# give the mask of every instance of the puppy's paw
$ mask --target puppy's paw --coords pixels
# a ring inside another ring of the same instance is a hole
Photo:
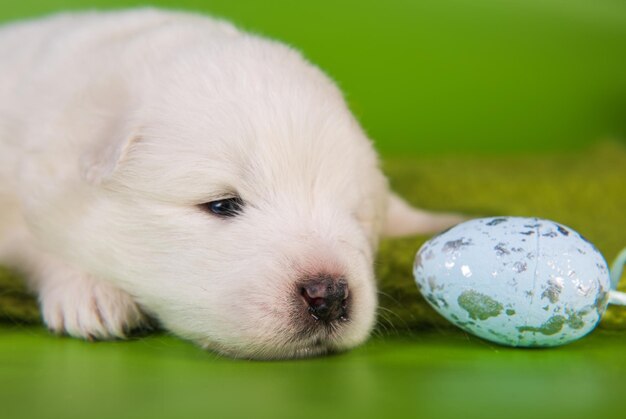
[[[386,225],[384,230],[384,234],[389,237],[393,237],[406,236],[416,234],[430,234],[437,233],[469,219],[468,217],[459,214],[447,213],[435,213],[411,207],[408,203],[396,195],[392,193],[389,198],[389,204]]]
[[[455,213],[428,213],[428,217],[429,227],[423,230],[425,234],[431,234],[438,233],[442,231],[450,228],[458,224],[462,223],[471,219],[470,217]]]
[[[126,293],[102,281],[98,281],[90,277],[66,271],[66,276],[60,281],[56,281],[45,286],[40,291],[40,301],[44,321],[50,330],[56,333],[65,333],[71,336],[90,340],[97,339],[104,339],[125,338],[128,332],[145,324],[146,319],[133,299]]]

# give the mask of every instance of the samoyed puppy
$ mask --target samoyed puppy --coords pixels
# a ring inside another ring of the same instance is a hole
[[[0,28],[0,261],[24,272],[39,297],[44,321],[52,331],[86,339],[119,339],[152,321],[182,337],[229,356],[262,359],[305,357],[348,349],[364,341],[374,325],[377,296],[372,266],[379,236],[434,232],[460,221],[455,215],[436,215],[414,209],[390,193],[373,148],[333,82],[295,50],[280,43],[242,32],[229,23],[197,15],[151,9],[129,11],[72,13],[8,25]]]

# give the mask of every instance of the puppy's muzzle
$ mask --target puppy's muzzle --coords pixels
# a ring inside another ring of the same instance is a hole
[[[328,275],[318,275],[304,280],[300,289],[300,292],[307,306],[307,310],[313,319],[327,323],[338,320],[345,321],[348,319],[348,298],[349,294],[347,281],[341,277],[335,277]]]

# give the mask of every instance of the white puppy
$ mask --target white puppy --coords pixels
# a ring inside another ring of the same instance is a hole
[[[376,300],[373,259],[380,233],[398,234],[435,231],[458,221],[455,216],[437,216],[412,209],[389,193],[374,151],[333,82],[295,51],[279,43],[240,32],[230,24],[190,14],[144,9],[124,12],[68,14],[6,26],[0,32],[0,260],[25,272],[38,292],[45,322],[51,330],[85,338],[119,338],[152,318],[174,333],[217,351],[238,357],[275,358],[308,356],[349,348],[365,340],[374,323]]]

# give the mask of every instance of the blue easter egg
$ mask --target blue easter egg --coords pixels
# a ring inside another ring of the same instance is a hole
[[[505,345],[526,347],[562,345],[580,338],[594,329],[607,307],[610,281],[607,263],[595,247],[574,230],[554,222],[537,218],[499,217],[472,220],[458,225],[426,242],[417,253],[414,265],[414,274],[418,287],[425,298],[442,316],[463,329],[480,337]]]

